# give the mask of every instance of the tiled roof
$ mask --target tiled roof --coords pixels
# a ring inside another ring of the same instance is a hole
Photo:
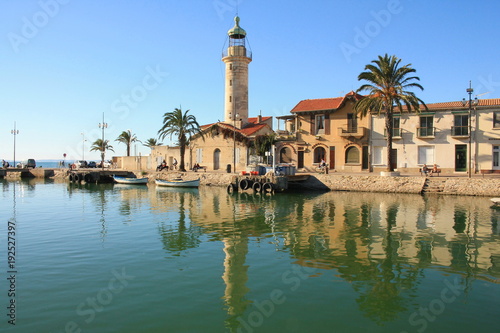
[[[248,124],[241,129],[239,129],[230,124],[222,122],[214,123],[200,126],[201,130],[203,131],[214,125],[218,125],[218,126],[226,128],[232,131],[233,130],[243,135],[248,137],[253,135],[260,130],[269,125],[263,122],[273,118],[271,117],[262,117],[260,122],[258,122],[258,117],[252,117],[248,119]]]
[[[352,91],[342,97],[331,98],[315,99],[309,99],[300,101],[291,111],[293,113],[313,111],[333,110],[341,107],[349,97],[354,97],[357,99],[364,97]]]
[[[429,109],[429,110],[450,109],[459,109],[468,108],[468,102],[467,100],[467,104],[464,108],[462,101],[453,101],[453,102],[431,103],[426,104]],[[500,98],[495,98],[493,99],[479,99],[479,102],[478,107],[495,106],[500,106]]]

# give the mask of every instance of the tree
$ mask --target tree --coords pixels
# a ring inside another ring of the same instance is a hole
[[[368,95],[356,102],[355,107],[355,112],[362,118],[370,113],[385,114],[385,126],[387,141],[387,171],[393,171],[392,160],[393,119],[394,111],[401,112],[420,112],[420,103],[427,110],[426,104],[412,92],[406,89],[417,88],[423,90],[422,86],[414,81],[420,81],[419,77],[413,76],[408,76],[417,71],[408,64],[400,67],[401,60],[394,56],[383,55],[379,56],[377,60],[373,60],[372,63],[365,66],[365,71],[358,75],[358,81],[364,80],[368,82],[360,87],[357,92],[364,91],[368,91]]]
[[[127,156],[130,156],[130,148],[133,142],[139,141],[134,133],[133,135],[130,130],[128,130],[122,132],[115,141],[117,141],[125,144],[127,148]]]
[[[158,143],[157,139],[153,138],[149,138],[142,144],[145,146],[151,148],[154,146],[159,146],[163,144],[159,142]]]
[[[91,147],[90,150],[91,151],[100,151],[101,153],[101,165],[104,166],[104,162],[105,152],[107,150],[113,151],[114,153],[113,147],[110,145],[108,140],[97,139],[97,140],[93,142]]]
[[[169,135],[171,139],[174,134],[177,138],[177,143],[180,148],[180,160],[179,171],[185,171],[184,156],[185,150],[189,143],[192,135],[199,134],[203,139],[203,134],[198,123],[193,115],[188,115],[189,110],[184,112],[179,108],[175,108],[173,112],[168,112],[163,115],[163,126],[158,132],[160,141]]]

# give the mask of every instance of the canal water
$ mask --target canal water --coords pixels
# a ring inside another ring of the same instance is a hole
[[[500,324],[500,211],[491,208],[489,198],[336,192],[318,194],[302,193],[256,196],[243,193],[228,195],[224,188],[173,189],[105,184],[78,185],[34,179],[27,181],[2,181],[0,207],[3,229],[0,233],[2,278],[0,296],[2,312],[0,330],[6,332],[409,332],[498,332]]]

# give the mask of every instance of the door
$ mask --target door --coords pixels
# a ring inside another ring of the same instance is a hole
[[[463,172],[467,171],[467,145],[455,145],[455,171],[459,172]]]
[[[493,146],[493,169],[496,170],[500,170],[500,146]]]
[[[335,168],[335,147],[333,146],[331,146],[330,149],[329,167],[330,170],[334,170]]]
[[[302,169],[300,168],[304,168],[304,151],[298,151],[298,154],[297,159],[298,157],[297,164],[297,168]]]
[[[369,164],[368,155],[369,157],[368,150],[368,146],[363,146],[362,149],[362,169],[365,170],[369,168]]]
[[[392,149],[391,152],[392,163],[391,166],[391,170],[396,170],[397,168],[397,153],[397,149]]]
[[[217,148],[214,152],[214,159],[213,163],[214,167],[214,170],[218,170],[220,167],[220,155],[221,151],[218,149]]]

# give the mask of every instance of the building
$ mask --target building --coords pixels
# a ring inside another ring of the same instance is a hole
[[[192,166],[196,163],[208,170],[219,170],[236,172],[246,170],[246,165],[259,161],[255,155],[254,144],[257,137],[261,135],[269,135],[273,133],[272,124],[272,117],[249,117],[248,95],[248,65],[252,60],[252,52],[246,48],[246,31],[239,26],[240,18],[235,16],[235,26],[228,31],[229,40],[227,49],[222,53],[222,60],[225,64],[225,94],[224,121],[201,126],[203,135],[193,136],[189,149],[188,163]]]
[[[301,100],[291,111],[291,115],[277,117],[278,121],[284,121],[285,126],[284,130],[280,130],[278,126],[277,162],[282,163],[291,163],[296,165],[298,170],[311,171],[320,164],[322,160],[329,164],[329,169],[335,171],[345,171],[352,172],[369,171],[369,151],[370,115],[361,119],[354,113],[354,105],[362,96],[353,92],[351,92],[342,97],[332,98]]]
[[[469,108],[468,103],[456,102],[448,102],[427,104],[428,111],[417,113],[404,113],[394,116],[393,131],[393,149],[392,153],[394,165],[398,171],[411,172],[418,172],[423,165],[432,166],[436,164],[443,174],[461,173],[468,174],[469,164],[473,174],[484,170],[500,170],[500,99],[479,100],[477,105],[472,105],[472,115],[469,122]],[[372,124],[370,162],[374,171],[381,171],[386,169],[386,155],[385,118],[384,114],[372,115]]]

